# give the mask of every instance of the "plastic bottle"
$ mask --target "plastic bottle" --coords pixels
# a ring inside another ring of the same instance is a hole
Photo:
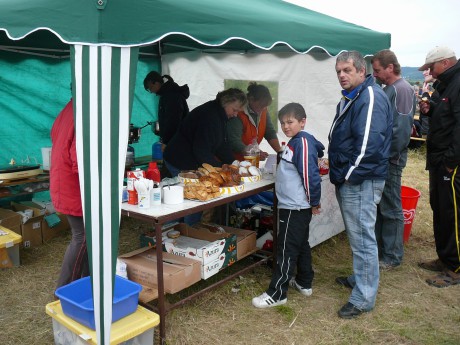
[[[249,161],[254,166],[259,167],[260,155],[260,149],[256,138],[254,138],[251,143],[246,147],[244,155],[244,160]]]
[[[156,162],[150,162],[146,174],[146,178],[158,183],[162,182],[161,181],[160,171],[159,170]]]
[[[152,159],[155,160],[163,160],[162,143],[159,141],[152,144]]]

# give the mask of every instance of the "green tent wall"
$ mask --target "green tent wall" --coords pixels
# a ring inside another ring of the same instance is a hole
[[[50,131],[54,120],[71,97],[70,85],[71,81],[70,62],[68,58],[59,59],[27,55],[0,51],[0,111],[2,124],[0,128],[0,166],[8,165],[12,157],[18,164],[27,162],[42,164],[41,148],[51,146]],[[131,121],[137,128],[157,119],[158,97],[145,91],[143,85],[143,80],[146,74],[152,70],[161,71],[160,60],[155,58],[141,58],[138,62],[135,91]],[[140,141],[132,145],[137,156],[143,156],[151,154],[151,145],[159,139],[152,131],[150,126],[143,128]]]

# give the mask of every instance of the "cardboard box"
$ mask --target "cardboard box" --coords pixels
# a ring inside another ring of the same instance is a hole
[[[173,294],[186,288],[197,282],[201,279],[201,265],[198,261],[174,255],[167,253],[163,253],[163,275],[165,292]],[[127,264],[127,268],[128,278],[146,287],[157,287],[157,265],[156,248],[145,247],[126,254],[120,255],[118,258]]]
[[[16,234],[21,235],[21,225],[22,217],[18,214],[15,212],[11,210],[0,208],[0,225],[11,230],[16,233]]]
[[[255,231],[235,228],[224,226],[222,226],[227,233],[231,233],[237,235],[237,260],[240,260],[249,255],[257,251],[256,244],[256,240],[257,234]]]
[[[218,258],[215,260],[202,265],[201,268],[201,279],[207,279],[214,275],[223,269],[234,264],[237,260],[237,252],[238,251],[234,250],[228,253],[224,253],[220,254]]]
[[[22,241],[22,237],[11,230],[0,225],[0,268],[8,268],[20,265],[20,259],[19,246]]]
[[[202,279],[206,279],[217,273],[217,272],[239,260],[257,251],[256,244],[256,232],[254,231],[221,226],[226,232],[226,234],[213,233],[204,228],[199,229],[183,224],[178,224],[173,228],[180,231],[181,235],[178,239],[172,240],[167,237],[168,228],[163,234],[163,250],[173,254],[201,261],[201,275]],[[155,246],[155,237],[153,233],[140,235],[141,246]],[[199,227],[200,223],[195,226]],[[223,244],[222,240],[226,241]]]
[[[32,198],[32,202],[39,205],[43,208],[45,208],[45,214],[51,214],[56,212],[56,211],[53,204],[52,204],[51,200],[44,198],[34,198],[36,197]]]
[[[29,209],[33,209],[33,216],[27,221],[21,225],[21,231],[20,235],[22,236],[23,244],[24,248],[29,248],[36,247],[42,244],[42,234],[41,232],[43,216],[40,209],[32,208],[18,203],[12,202],[11,204],[13,211],[23,211]]]
[[[185,240],[181,246],[177,245],[178,241],[165,241],[163,248],[167,252],[201,261],[202,265],[212,262],[219,258],[221,254],[227,254],[235,250],[236,250],[237,238],[235,234],[222,234],[212,233],[206,230],[193,228],[183,223],[175,225],[174,229],[180,231],[181,235],[178,240],[182,237],[189,237],[191,246],[187,246],[187,242]],[[195,239],[210,242],[198,248],[193,246],[193,242],[192,239]]]
[[[32,209],[34,212],[34,216],[45,215],[46,213],[46,208],[44,207],[43,206],[31,201],[20,201],[20,204],[23,205],[27,206],[28,209]]]
[[[57,215],[61,221],[60,223],[52,227],[49,226],[45,218],[43,219],[42,224],[42,238],[43,242],[49,241],[51,239],[58,236],[62,233],[66,231],[70,230],[70,224],[69,224],[67,216],[63,214],[59,213],[55,213],[55,215]]]

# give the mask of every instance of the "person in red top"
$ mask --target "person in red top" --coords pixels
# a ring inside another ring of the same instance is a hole
[[[84,277],[89,275],[89,266],[82,207],[77,160],[75,130],[73,110],[73,102],[71,99],[55,120],[51,130],[52,149],[51,154],[50,179],[50,193],[53,205],[56,211],[66,215],[70,225],[72,233],[71,241],[66,250],[57,284],[58,288],[80,278]]]
[[[246,146],[252,143],[253,139],[257,139],[258,145],[265,138],[273,149],[277,152],[281,151],[281,147],[277,135],[277,133],[270,119],[267,108],[272,103],[272,97],[269,90],[266,86],[251,82],[247,89],[248,91],[247,96],[248,102],[242,111],[239,112],[237,117],[230,120],[227,125],[227,131],[229,144],[233,152],[235,159],[242,161]],[[262,151],[260,153],[260,160],[265,160],[269,154]]]

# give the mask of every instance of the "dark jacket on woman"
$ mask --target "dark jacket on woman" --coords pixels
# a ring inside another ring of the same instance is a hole
[[[178,84],[172,81],[168,81],[163,84],[157,94],[160,97],[159,102],[158,118],[159,124],[161,142],[164,144],[168,144],[171,139],[178,129],[182,120],[186,117],[189,112],[187,101],[186,101],[190,94],[188,85],[179,86]]]
[[[196,169],[202,165],[202,163],[207,163],[213,166],[220,166],[224,163],[231,163],[234,159],[228,143],[227,136],[227,124],[228,118],[223,108],[216,99],[205,103],[192,110],[188,116],[182,122],[178,132],[174,136],[166,147],[163,156],[166,161],[173,166],[181,170],[191,170]]]

